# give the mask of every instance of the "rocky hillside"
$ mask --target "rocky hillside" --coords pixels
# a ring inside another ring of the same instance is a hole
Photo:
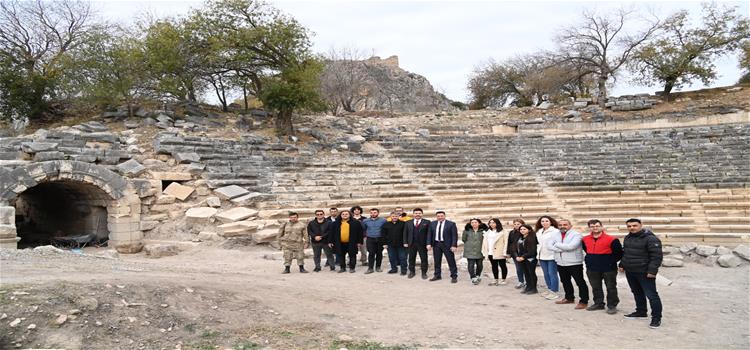
[[[425,77],[415,73],[409,72],[399,67],[398,57],[394,55],[383,60],[376,56],[365,60],[353,61],[337,61],[329,62],[327,69],[332,79],[328,94],[339,96],[333,100],[341,100],[345,111],[384,111],[405,113],[446,111],[455,109],[451,104],[451,100],[441,93],[437,92]]]

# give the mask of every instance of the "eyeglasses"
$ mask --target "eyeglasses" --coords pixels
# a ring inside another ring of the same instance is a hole
[[[322,216],[325,214],[321,213],[317,213],[314,215],[318,216]]]

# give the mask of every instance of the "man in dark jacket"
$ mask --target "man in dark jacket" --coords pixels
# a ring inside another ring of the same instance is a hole
[[[315,211],[315,218],[308,223],[307,230],[313,250],[314,256],[315,272],[321,271],[321,267],[320,263],[321,259],[321,250],[326,254],[326,266],[329,266],[331,271],[335,270],[334,258],[331,247],[329,246],[330,240],[329,232],[331,223],[327,220],[326,220],[324,211],[319,209]]]
[[[335,247],[338,256],[338,260],[340,267],[339,273],[346,272],[346,262],[345,258],[348,253],[349,259],[349,263],[350,273],[354,273],[356,265],[356,257],[359,248],[363,243],[363,237],[364,237],[362,225],[355,219],[351,218],[351,213],[347,210],[342,210],[339,219],[332,223],[330,232],[331,240],[330,247]]]
[[[430,223],[427,240],[427,250],[433,250],[434,266],[434,274],[430,281],[437,281],[442,279],[441,273],[442,257],[445,256],[449,266],[451,278],[451,283],[457,283],[457,267],[455,259],[455,253],[457,249],[458,236],[456,223],[446,219],[446,213],[442,210],[436,212],[436,220]]]
[[[619,265],[621,272],[625,272],[627,281],[634,296],[636,305],[636,311],[624,316],[628,318],[648,318],[646,300],[647,298],[652,310],[650,328],[660,328],[662,313],[662,304],[656,289],[656,276],[662,261],[662,246],[660,240],[649,230],[643,228],[640,219],[630,219],[625,222],[629,233],[624,240],[624,253]]]
[[[416,257],[419,253],[422,279],[427,279],[428,263],[428,257],[426,245],[427,236],[429,231],[430,221],[423,218],[423,211],[420,207],[413,210],[413,219],[405,222],[403,238],[404,247],[408,249],[408,265],[409,273],[408,278],[414,278],[416,270]]]
[[[588,221],[588,226],[591,230],[590,234],[583,238],[583,249],[586,253],[585,260],[587,271],[587,276],[592,288],[594,304],[588,307],[587,310],[592,311],[605,309],[604,294],[602,287],[603,280],[607,290],[606,301],[607,314],[616,314],[616,307],[619,303],[617,288],[617,263],[622,257],[622,247],[619,240],[615,237],[611,236],[606,233],[600,220],[593,219]]]
[[[388,255],[391,268],[388,272],[390,274],[394,274],[399,272],[398,268],[400,268],[401,275],[407,275],[407,254],[406,249],[403,245],[404,221],[399,220],[400,214],[395,211],[390,214],[390,221],[385,223],[382,227],[382,237],[384,237],[386,242]]]

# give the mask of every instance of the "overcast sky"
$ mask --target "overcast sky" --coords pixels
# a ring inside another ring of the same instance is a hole
[[[314,51],[326,52],[332,47],[352,47],[383,57],[398,55],[402,69],[426,76],[435,88],[454,100],[465,101],[469,98],[466,88],[467,78],[476,65],[490,58],[501,60],[515,55],[554,48],[554,32],[561,27],[577,23],[581,12],[586,9],[605,12],[625,6],[646,12],[650,10],[663,17],[682,8],[696,16],[700,15],[700,2],[680,1],[638,2],[566,1],[392,1],[278,0],[269,2],[274,6],[291,15],[313,32]],[[106,18],[128,23],[140,14],[147,12],[161,17],[183,15],[193,8],[201,6],[202,1],[140,1],[107,0],[95,2],[95,8]],[[715,61],[720,76],[711,86],[733,85],[738,79],[740,72],[736,55]],[[624,75],[619,78],[612,95],[659,91],[659,87],[636,86]],[[749,14],[748,2],[721,1],[726,5],[739,6],[741,13]],[[704,87],[699,83],[685,89],[694,89]]]

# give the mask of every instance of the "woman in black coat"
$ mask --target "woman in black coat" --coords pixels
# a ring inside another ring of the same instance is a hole
[[[534,230],[530,225],[525,224],[520,226],[519,231],[521,233],[521,237],[514,243],[514,248],[512,254],[513,258],[521,264],[524,270],[524,274],[526,282],[526,288],[520,293],[525,294],[534,294],[538,293],[537,288],[537,278],[535,270],[537,263],[537,244],[538,244]]]

